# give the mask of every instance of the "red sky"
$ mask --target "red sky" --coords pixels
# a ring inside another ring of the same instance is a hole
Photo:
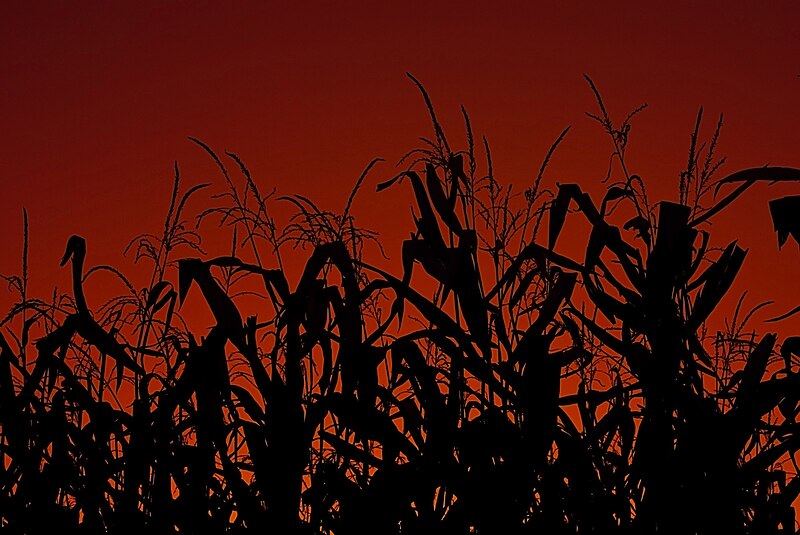
[[[91,263],[107,262],[129,271],[131,260],[121,258],[122,249],[136,233],[159,230],[168,199],[173,160],[179,160],[186,185],[215,179],[215,192],[222,187],[208,160],[186,137],[196,135],[220,151],[233,150],[245,160],[262,188],[309,195],[325,208],[340,209],[360,172],[374,156],[384,157],[353,207],[362,224],[382,232],[392,254],[412,226],[404,195],[374,193],[374,184],[395,174],[394,162],[430,130],[422,100],[403,73],[410,71],[425,84],[452,139],[462,134],[459,104],[467,107],[477,134],[489,137],[497,175],[524,188],[532,180],[549,145],[566,125],[573,128],[548,169],[547,182],[577,182],[598,193],[610,150],[609,141],[583,112],[594,111],[594,100],[581,75],[593,76],[615,118],[646,101],[650,107],[635,120],[628,152],[630,170],[646,178],[652,197],[677,198],[678,173],[685,166],[690,134],[699,105],[706,106],[706,136],[719,113],[725,114],[720,153],[729,156],[723,173],[766,164],[800,167],[797,125],[800,119],[800,6],[795,2],[536,2],[424,4],[367,2],[219,3],[177,2],[13,2],[0,7],[0,176],[1,274],[18,272],[23,205],[30,215],[32,285],[42,293],[68,279],[56,266],[69,234],[80,233],[88,239]],[[734,294],[751,287],[751,305],[763,298],[777,298],[776,314],[798,303],[797,249],[792,242],[778,255],[766,200],[798,190],[798,186],[759,188],[717,220],[714,231],[719,244],[736,236],[751,252]]]

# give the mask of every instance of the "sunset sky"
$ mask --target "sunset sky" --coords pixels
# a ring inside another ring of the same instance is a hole
[[[67,274],[57,266],[68,236],[79,233],[88,239],[90,263],[109,263],[129,271],[133,260],[121,257],[124,246],[139,232],[158,232],[166,210],[174,160],[180,165],[185,186],[212,180],[214,193],[223,187],[209,160],[186,136],[197,136],[217,150],[237,152],[264,190],[310,195],[321,207],[340,210],[361,170],[376,156],[387,160],[375,168],[353,206],[359,222],[382,233],[391,256],[399,258],[399,244],[412,227],[406,188],[375,194],[375,184],[396,174],[395,161],[431,132],[424,103],[404,72],[412,73],[427,87],[450,138],[463,147],[462,103],[469,112],[477,135],[488,137],[497,176],[525,188],[535,176],[549,145],[566,126],[573,127],[546,174],[546,184],[576,182],[599,197],[611,148],[608,139],[583,112],[596,110],[583,73],[595,79],[615,119],[645,101],[649,106],[634,122],[628,153],[629,168],[646,179],[652,198],[677,200],[678,173],[685,167],[690,134],[699,106],[705,106],[704,138],[710,134],[720,112],[725,115],[719,154],[729,157],[719,176],[764,164],[800,167],[797,125],[800,119],[800,4],[793,2],[463,2],[459,3],[305,2],[6,2],[0,12],[1,205],[0,274],[19,272],[23,206],[30,214],[31,274],[33,290],[46,295],[54,285],[66,286]],[[779,253],[769,217],[767,200],[800,191],[800,186],[758,187],[716,221],[712,231],[719,246],[736,237],[751,252],[733,295],[751,288],[750,304],[775,298],[774,316],[798,304],[798,248],[792,241]],[[226,245],[209,243],[209,252],[224,253]]]

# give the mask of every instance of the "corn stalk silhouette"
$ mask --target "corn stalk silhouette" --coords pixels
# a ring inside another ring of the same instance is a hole
[[[600,112],[592,115],[612,141],[608,188],[599,205],[576,184],[560,184],[554,193],[542,187],[546,167],[569,130],[556,137],[531,185],[518,194],[495,178],[488,141],[484,140],[485,174],[479,173],[472,126],[465,111],[466,149],[453,151],[423,86],[411,76],[424,98],[435,134],[401,159],[402,172],[377,187],[379,191],[411,185],[415,232],[403,243],[398,274],[372,264],[362,251],[378,235],[355,224],[353,201],[377,159],[366,166],[341,212],[324,210],[308,198],[265,196],[235,153],[219,155],[199,140],[191,139],[216,162],[227,188],[198,216],[198,224],[214,220],[233,235],[231,255],[203,259],[199,232],[184,219],[184,210],[206,183],[181,192],[178,165],[163,233],[138,236],[128,247],[138,261],[152,263],[150,284],[141,291],[110,265],[86,269],[87,247],[81,236],[70,237],[62,263],[72,268],[72,292],[44,301],[27,295],[27,215],[22,275],[5,278],[20,297],[3,322],[0,345],[0,522],[10,532],[45,533],[54,525],[81,532],[237,532],[254,529],[284,533],[599,533],[796,533],[794,507],[800,486],[797,475],[798,338],[748,334],[741,327],[765,304],[758,305],[739,321],[740,301],[729,333],[708,336],[708,320],[730,288],[747,255],[735,242],[715,251],[704,224],[758,182],[800,180],[800,170],[777,167],[750,168],[714,181],[720,121],[708,145],[699,142],[700,111],[677,201],[650,204],[642,178],[628,172],[625,155],[633,112],[616,126],[590,79]],[[584,217],[591,228],[582,260],[557,252],[566,217]],[[118,277],[127,292],[92,310],[84,288],[89,277],[102,271]],[[770,202],[780,246],[798,233],[795,196]],[[184,320],[188,307],[207,307],[215,323],[202,337]],[[311,247],[295,285],[282,257],[288,249]],[[296,214],[282,229],[271,215],[274,202],[292,203]],[[242,314],[248,297],[259,297],[258,316]]]

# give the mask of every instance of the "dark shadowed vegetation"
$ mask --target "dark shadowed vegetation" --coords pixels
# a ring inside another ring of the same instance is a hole
[[[555,139],[534,180],[519,192],[495,179],[488,142],[475,139],[466,111],[464,149],[454,149],[420,84],[434,133],[401,159],[399,173],[370,193],[379,203],[396,188],[412,189],[414,231],[399,251],[386,251],[397,261],[393,270],[376,267],[365,250],[379,251],[376,232],[358,227],[351,209],[356,192],[366,187],[370,162],[341,211],[322,209],[312,198],[265,195],[236,154],[219,155],[194,138],[219,167],[225,188],[196,219],[231,231],[232,254],[208,259],[187,203],[203,194],[204,185],[183,188],[177,168],[164,229],[132,240],[127,252],[153,269],[149,286],[138,288],[112,266],[89,267],[85,240],[71,237],[61,264],[72,271],[72,290],[43,300],[27,294],[27,219],[22,273],[6,280],[20,298],[3,321],[0,350],[0,524],[10,533],[52,533],[53,525],[74,533],[445,533],[713,533],[748,534],[797,533],[794,504],[800,492],[797,458],[800,447],[800,337],[755,334],[745,325],[764,304],[746,311],[743,300],[712,330],[709,319],[736,278],[748,252],[736,243],[714,245],[706,223],[759,181],[800,181],[799,170],[779,167],[752,168],[717,178],[720,122],[707,143],[699,138],[702,109],[691,137],[687,168],[677,178],[674,202],[649,199],[643,179],[629,171],[625,156],[633,113],[614,124],[591,80],[599,111],[591,116],[608,136],[612,150],[605,196],[593,200],[576,183],[545,190],[542,175],[567,130]],[[799,198],[787,197],[769,204],[780,244],[800,237]],[[92,310],[86,300],[91,275],[111,271],[128,291]],[[559,249],[567,219],[580,219],[589,231],[580,257]],[[214,318],[210,329],[192,329],[189,306],[206,307]],[[270,215],[276,202],[292,203],[297,212],[284,226]],[[306,251],[303,269],[291,273],[281,254]]]

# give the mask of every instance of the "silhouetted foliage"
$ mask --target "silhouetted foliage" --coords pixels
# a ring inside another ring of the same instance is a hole
[[[53,528],[84,533],[221,533],[225,532],[314,533],[796,533],[794,504],[800,490],[797,472],[800,338],[750,334],[742,327],[763,304],[742,315],[740,299],[728,331],[709,336],[707,321],[730,288],[748,253],[735,242],[714,250],[704,224],[759,180],[800,180],[800,170],[763,166],[712,179],[723,160],[714,159],[722,119],[707,146],[699,141],[700,111],[691,141],[687,169],[679,176],[678,202],[650,203],[642,178],[628,172],[625,154],[635,110],[616,126],[592,81],[587,79],[600,107],[594,118],[609,136],[613,147],[607,189],[599,204],[575,184],[560,184],[554,193],[541,187],[546,166],[568,129],[556,137],[533,184],[518,195],[495,179],[488,143],[483,139],[487,171],[479,175],[474,135],[465,111],[466,149],[453,151],[423,86],[413,76],[429,110],[435,135],[401,159],[402,171],[376,189],[411,187],[415,230],[403,244],[396,274],[371,264],[362,251],[377,235],[356,225],[351,204],[376,159],[362,174],[341,213],[321,209],[310,198],[263,195],[238,155],[218,156],[209,146],[192,138],[217,164],[228,189],[197,217],[232,230],[232,254],[205,260],[198,231],[183,217],[188,202],[206,183],[181,192],[178,165],[163,233],[139,236],[128,247],[138,261],[153,263],[149,287],[139,290],[112,266],[85,267],[88,247],[81,236],[70,237],[61,265],[72,265],[72,292],[44,301],[27,293],[27,213],[22,275],[5,278],[19,295],[0,335],[0,524],[11,533],[50,533]],[[117,275],[128,292],[92,310],[83,291],[89,276],[99,270]],[[566,219],[582,216],[591,228],[582,260],[557,252]],[[780,245],[798,234],[796,196],[769,203]],[[215,324],[205,333],[191,332],[180,311],[188,303],[209,308]],[[303,270],[289,274],[281,251],[311,246]],[[270,202],[291,202],[297,213],[283,229],[274,221]],[[259,297],[259,315],[243,316],[242,298]],[[717,192],[731,183],[736,188],[717,200]]]

